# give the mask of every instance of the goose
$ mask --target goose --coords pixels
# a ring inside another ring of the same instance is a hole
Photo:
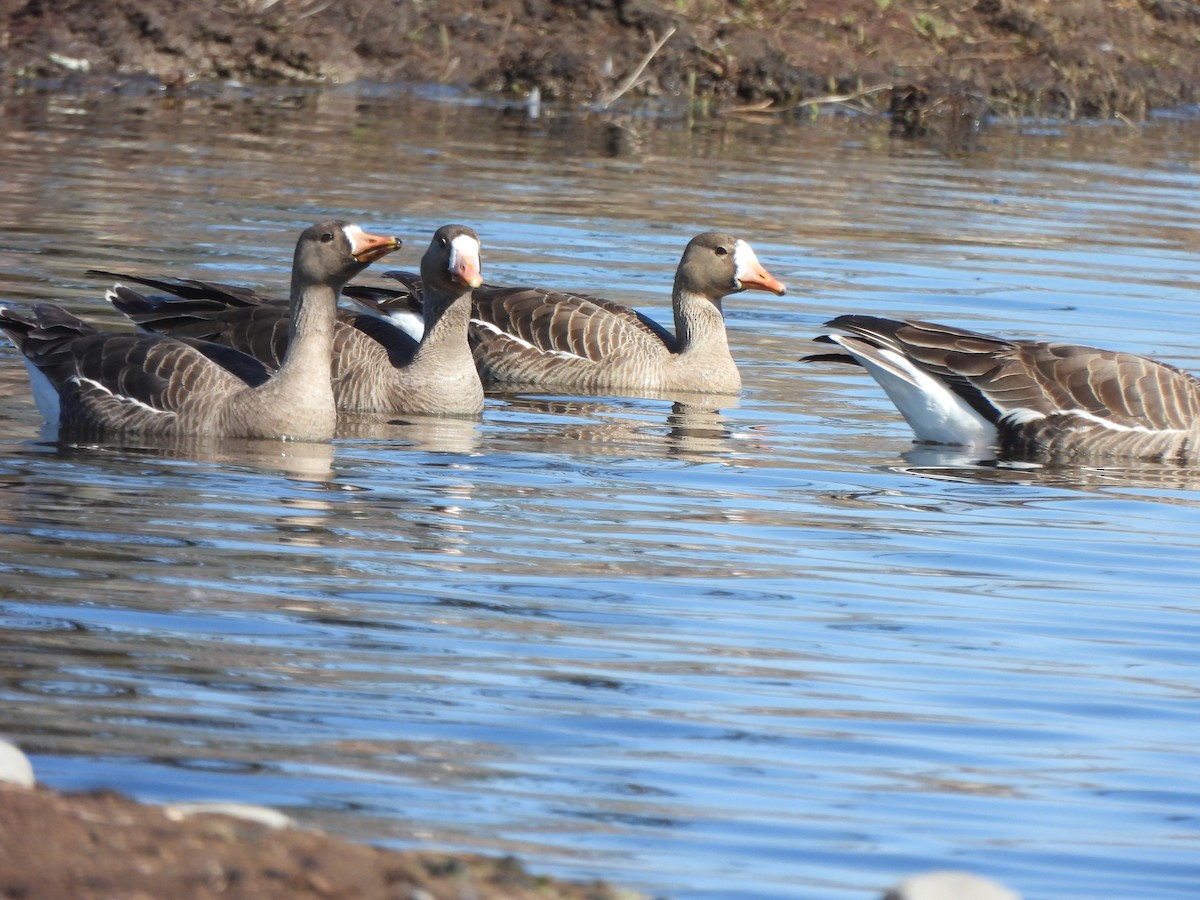
[[[783,295],[787,289],[762,266],[749,244],[728,234],[708,231],[693,238],[685,249],[676,272],[672,301],[676,329],[674,334],[639,312],[605,299],[543,288],[485,286],[474,290],[470,342],[484,387],[493,390],[544,389],[593,393],[610,390],[622,393],[698,392],[737,394],[742,382],[728,346],[722,307],[723,297],[751,288]],[[406,287],[396,290],[351,286],[344,292],[365,310],[395,320],[404,328],[423,286],[407,272],[389,272],[384,275],[400,281]]]
[[[297,242],[292,273],[289,327],[292,336],[287,356],[274,374],[266,371],[251,358],[207,342],[141,333],[99,331],[54,304],[34,304],[32,319],[0,307],[0,327],[24,356],[36,403],[48,424],[93,433],[323,441],[333,437],[336,415],[330,379],[334,316],[340,288],[369,264],[400,246],[399,239],[368,234],[356,225],[331,220],[305,229]]]
[[[854,362],[873,375],[906,420],[920,442],[997,448],[1004,456],[1063,460],[1112,457],[1185,461],[1196,454],[1200,441],[1200,380],[1176,367],[1134,354],[1060,342],[1008,339],[923,321],[901,321],[862,315],[843,315],[825,323],[832,332],[816,339],[839,346],[844,353],[817,354],[806,359]]]
[[[372,316],[340,309],[334,326],[332,384],[339,411],[434,414],[468,416],[480,413],[485,399],[467,340],[471,289],[481,284],[479,236],[470,228],[459,224],[439,227],[421,261],[421,279],[428,288],[423,295],[423,318],[432,324],[418,340]],[[214,282],[96,272],[103,275],[165,291],[171,296],[147,296],[123,286],[109,294],[112,303],[143,330],[179,337],[199,338],[239,350],[275,370],[288,350],[287,305],[245,289]]]

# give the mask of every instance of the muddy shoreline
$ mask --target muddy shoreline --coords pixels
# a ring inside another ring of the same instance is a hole
[[[110,790],[70,793],[0,784],[0,896],[7,898],[169,898],[203,900],[210,898],[390,900],[502,900],[635,900],[642,895],[597,883],[577,883],[529,874],[515,858],[411,850],[393,851],[349,842],[322,833],[294,827],[279,828],[243,817],[141,804]]]
[[[126,79],[145,78],[170,91],[217,80],[247,83],[389,81],[445,83],[501,97],[523,98],[535,89],[543,100],[605,106],[638,99],[690,104],[709,110],[755,105],[776,115],[807,115],[820,104],[841,103],[913,119],[934,115],[970,116],[1142,117],[1152,110],[1200,103],[1200,3],[1195,0],[1058,0],[1031,4],[1017,0],[974,0],[953,4],[916,0],[798,0],[794,3],[642,0],[439,0],[438,4],[394,0],[226,0],[213,4],[179,4],[171,0],[0,0],[0,93],[50,85],[110,88]]]

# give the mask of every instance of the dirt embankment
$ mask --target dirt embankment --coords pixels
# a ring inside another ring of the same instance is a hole
[[[807,101],[836,96],[910,115],[940,108],[975,116],[985,113],[1141,117],[1147,110],[1200,102],[1200,2],[1193,0],[679,0],[313,0],[226,0],[188,4],[163,0],[0,0],[0,90],[43,79],[150,76],[173,88],[203,79],[236,79],[248,82],[291,80],[392,80],[446,82],[518,97],[536,86],[543,98],[605,104],[616,96],[670,97],[710,105],[765,104],[776,110],[805,110]]]
[[[167,808],[139,804],[112,792],[66,794],[0,784],[0,896],[7,898],[141,898],[281,900],[559,900],[637,900],[641,896],[600,883],[580,884],[531,875],[513,859],[414,851],[399,852],[352,844],[320,833],[292,828],[274,828],[245,819],[209,814],[183,816]]]

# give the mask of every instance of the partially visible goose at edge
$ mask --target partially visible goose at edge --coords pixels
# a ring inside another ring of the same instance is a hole
[[[398,239],[367,234],[360,227],[336,220],[306,228],[297,242],[292,272],[289,326],[292,334],[289,352],[276,373],[268,374],[254,359],[208,342],[132,332],[100,332],[53,304],[35,304],[32,320],[0,307],[0,327],[24,355],[36,403],[48,424],[81,431],[126,434],[273,439],[325,440],[333,436],[336,418],[330,375],[334,315],[340,288],[369,264],[400,246]]]
[[[462,225],[445,225],[436,232],[421,261],[422,280],[431,287],[424,295],[424,317],[433,324],[419,340],[371,315],[339,310],[334,326],[332,380],[337,407],[345,411],[455,415],[476,415],[483,409],[483,391],[467,342],[471,289],[480,285],[480,241],[474,230]],[[121,286],[108,299],[145,331],[211,341],[251,355],[273,370],[279,366],[288,349],[287,307],[281,302],[242,288],[214,282],[96,272],[168,292],[172,296],[146,296]]]
[[[485,286],[474,291],[470,339],[479,374],[488,389],[545,389],[581,391],[738,393],[742,382],[727,343],[722,298],[750,288],[783,295],[787,288],[764,269],[749,244],[728,234],[709,232],[694,237],[684,251],[676,273],[672,301],[676,330],[674,335],[643,314],[608,300],[543,288]],[[393,291],[351,286],[344,293],[365,309],[386,317],[408,318],[422,286],[407,272],[384,273],[407,285],[405,290]]]
[[[825,323],[833,332],[816,340],[839,345],[846,353],[819,354],[806,359],[858,363],[880,384],[922,442],[996,448],[1005,456],[1022,458],[1077,459],[1115,457],[1185,461],[1200,456],[1200,380],[1175,367],[1137,355],[1060,342],[1010,340],[923,321],[902,321],[848,314]]]

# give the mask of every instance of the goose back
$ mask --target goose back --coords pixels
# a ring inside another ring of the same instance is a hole
[[[492,387],[533,386],[589,389],[654,387],[656,372],[678,348],[674,335],[639,312],[603,298],[538,288],[489,288],[475,292],[470,343],[481,378]]]

